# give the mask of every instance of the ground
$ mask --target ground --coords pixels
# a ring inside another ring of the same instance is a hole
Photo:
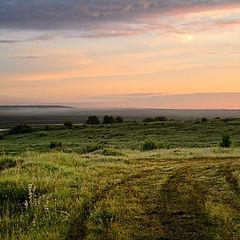
[[[149,124],[131,124],[85,127],[73,129],[39,129],[31,133],[4,136],[0,143],[1,150],[0,161],[0,197],[1,201],[0,212],[0,239],[143,239],[239,239],[240,233],[240,150],[237,145],[238,139],[237,134],[238,130],[237,119],[231,123],[218,120],[216,123],[194,123],[184,122]],[[220,148],[217,143],[221,140],[220,130],[216,127],[221,124],[224,129],[230,130],[234,146],[228,149]],[[141,151],[141,145],[147,136],[164,143],[165,148],[146,151]],[[49,145],[51,141],[61,141],[63,146],[50,149]],[[105,142],[101,143],[103,135]]]

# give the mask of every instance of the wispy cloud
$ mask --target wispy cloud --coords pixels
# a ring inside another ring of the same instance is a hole
[[[0,43],[5,44],[10,44],[24,42],[21,40],[0,40]]]
[[[26,42],[39,41],[47,41],[51,40],[55,38],[53,35],[45,34],[46,35],[40,34],[42,35],[37,34],[37,35],[30,38],[22,39],[0,39],[0,45],[1,43],[4,44],[11,44],[22,43]]]
[[[60,0],[43,1],[35,0],[2,0],[0,3],[0,29],[30,30],[41,31],[67,31],[71,32],[70,37],[98,38],[128,36],[145,33],[151,31],[180,31],[172,25],[160,23],[156,20],[161,16],[164,17],[178,14],[187,13],[200,12],[205,10],[227,8],[240,5],[239,0],[176,0],[172,1],[168,0],[101,0],[94,0],[90,1],[82,0],[70,0],[66,1]],[[45,40],[49,40],[53,39],[46,34],[35,38],[28,39],[22,41]],[[0,43],[14,43],[21,42],[20,40],[0,40]]]
[[[33,60],[41,58],[42,57],[36,56],[17,56],[13,58],[18,59],[29,60]]]

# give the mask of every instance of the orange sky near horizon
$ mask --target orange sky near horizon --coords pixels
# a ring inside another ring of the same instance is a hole
[[[25,30],[0,30],[1,39],[8,39],[8,41],[0,41],[0,83],[1,89],[0,96],[17,99],[23,99],[27,103],[31,103],[31,99],[39,99],[39,103],[78,102],[85,98],[98,96],[143,93],[179,94],[231,92],[240,92],[240,6],[232,6],[219,9],[203,10],[194,9],[180,14],[176,11],[170,15],[155,16],[150,27],[150,22],[145,25],[141,22],[136,31],[135,26],[130,26],[130,30],[125,28],[126,23],[118,24],[119,34],[113,31],[109,33],[109,29],[104,29],[95,37],[79,37],[66,33],[60,35],[56,32],[52,32],[53,36],[35,40],[34,35],[38,36],[40,32]],[[10,41],[13,39],[23,39],[18,41]]]

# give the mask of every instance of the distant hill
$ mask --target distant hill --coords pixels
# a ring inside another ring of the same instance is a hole
[[[169,119],[180,120],[191,120],[204,117],[209,118],[209,119],[218,117],[221,118],[240,118],[240,109],[233,110],[221,109],[158,109],[136,108],[100,109],[85,109],[77,108],[61,105],[14,105],[10,106],[0,106],[0,128],[4,126],[13,126],[21,123],[34,124],[61,124],[65,122],[63,121],[69,120],[76,124],[80,123],[84,123],[89,115],[97,115],[101,120],[104,115],[122,116],[124,120],[131,121],[135,120],[140,121],[147,117],[165,116]]]
[[[37,116],[42,115],[40,116],[49,115],[70,114],[74,109],[73,107],[58,105],[4,105],[0,106],[0,117],[6,116],[10,117],[11,116]]]

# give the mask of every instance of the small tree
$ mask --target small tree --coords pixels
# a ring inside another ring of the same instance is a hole
[[[116,118],[116,122],[119,123],[123,123],[124,121],[122,117],[121,116],[117,116]]]
[[[86,124],[96,125],[100,124],[100,121],[97,116],[93,115],[95,116],[89,116],[86,122]]]
[[[115,119],[112,115],[108,116],[110,115],[105,115],[103,119],[103,124],[109,124],[116,123],[116,121]]]
[[[64,126],[68,128],[72,128],[73,126],[73,125],[72,121],[65,121],[64,124]]]
[[[206,117],[202,117],[204,118],[201,118],[201,122],[208,122],[208,119]]]
[[[222,140],[220,144],[220,147],[227,148],[229,148],[230,147],[232,143],[231,138],[229,133],[226,133],[222,135]]]

